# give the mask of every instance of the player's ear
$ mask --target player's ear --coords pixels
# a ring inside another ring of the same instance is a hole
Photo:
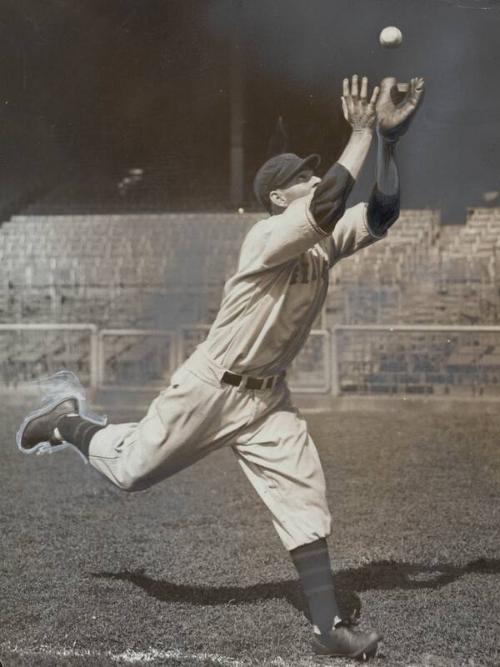
[[[274,190],[269,193],[269,198],[272,204],[282,208],[286,207],[287,203],[286,199],[283,194],[281,190]]]

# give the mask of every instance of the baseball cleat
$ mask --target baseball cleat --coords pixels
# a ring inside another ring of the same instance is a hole
[[[371,658],[375,657],[379,643],[382,639],[381,635],[375,631],[370,631],[366,632],[352,629],[342,624],[337,626],[327,635],[315,635],[313,641],[313,650],[318,656],[340,657],[357,659],[363,661],[367,661]]]
[[[99,417],[86,411],[85,402],[85,392],[77,377],[69,371],[61,371],[50,377],[36,382],[42,396],[42,405],[25,418],[18,431],[16,437],[17,446],[23,454],[38,454],[53,453],[70,447],[76,450],[87,463],[87,459],[79,449],[72,444],[55,437],[54,431],[60,418],[65,415],[76,414],[95,424],[104,425],[107,417]]]
[[[44,445],[50,445],[50,449],[55,448],[63,442],[54,436],[54,431],[60,418],[65,415],[72,414],[78,414],[78,400],[73,396],[62,401],[51,407],[51,405],[35,411],[30,414],[23,423],[18,433],[17,440],[20,450],[26,453],[33,453],[42,449]]]

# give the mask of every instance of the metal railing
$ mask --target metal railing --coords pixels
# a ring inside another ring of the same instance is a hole
[[[332,330],[314,329],[288,373],[291,390],[303,393],[331,393],[335,395],[372,395],[405,394],[478,396],[500,397],[500,326],[420,325],[339,325]],[[74,370],[90,388],[109,387],[128,389],[164,387],[172,373],[205,337],[209,329],[208,325],[184,327],[175,332],[156,329],[109,329],[99,330],[94,324],[0,324],[0,384],[7,388],[14,388],[63,368]]]
[[[91,388],[149,389],[164,386],[177,366],[182,363],[205,337],[210,327],[206,325],[196,325],[182,328],[177,332],[158,329],[99,329],[93,324],[0,324],[0,383],[5,388],[13,388],[65,368],[73,371]],[[304,348],[292,365],[289,374],[291,390],[307,393],[328,393],[331,388],[330,332],[326,330],[313,330]]]

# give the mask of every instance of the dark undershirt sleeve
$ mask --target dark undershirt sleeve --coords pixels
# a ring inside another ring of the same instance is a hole
[[[326,174],[315,190],[314,195],[311,201],[310,209],[317,224],[323,232],[328,233],[332,232],[338,220],[343,216],[346,207],[346,203],[355,181],[347,169],[338,163],[335,163]]]
[[[400,197],[399,192],[394,195],[387,195],[381,192],[375,184],[368,204],[367,213],[368,223],[373,232],[379,235],[383,235],[399,217],[400,209]]]

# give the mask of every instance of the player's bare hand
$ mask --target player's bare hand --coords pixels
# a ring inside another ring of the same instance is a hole
[[[380,95],[376,105],[378,134],[388,141],[397,141],[407,130],[424,97],[425,86],[424,79],[419,77],[412,78],[409,84],[399,84],[393,76],[382,79]]]
[[[341,98],[344,117],[351,126],[354,131],[370,129],[374,126],[376,118],[376,104],[380,91],[378,87],[375,87],[370,98],[368,98],[368,81],[367,77],[362,77],[360,82],[358,75],[353,75],[351,83],[347,78],[343,80],[343,94]]]

